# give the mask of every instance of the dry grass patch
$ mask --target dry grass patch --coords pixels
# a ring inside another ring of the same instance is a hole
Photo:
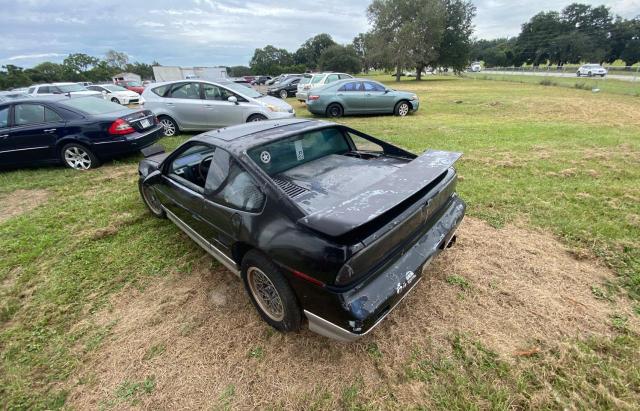
[[[47,201],[50,196],[50,191],[39,189],[28,190],[20,189],[7,194],[0,196],[0,223],[1,223],[11,218],[21,215],[30,211]]]
[[[502,360],[512,364],[522,357],[542,355],[567,340],[577,337],[616,335],[610,320],[614,314],[629,319],[624,325],[631,330],[639,330],[638,321],[626,300],[615,303],[595,297],[591,288],[613,278],[610,271],[592,260],[577,260],[556,240],[547,234],[514,227],[496,229],[470,217],[463,223],[456,245],[425,271],[426,278],[396,311],[369,336],[353,344],[336,343],[306,331],[283,336],[266,326],[254,311],[239,280],[224,269],[209,271],[209,257],[194,263],[195,271],[189,275],[176,274],[143,290],[128,288],[112,300],[111,308],[95,315],[95,322],[116,324],[102,346],[90,355],[83,367],[70,381],[73,387],[67,404],[78,409],[121,408],[136,405],[151,409],[192,408],[219,408],[248,409],[272,406],[294,409],[349,407],[350,401],[361,398],[374,407],[434,404],[424,382],[404,379],[403,369],[418,347],[431,347],[426,357],[437,359],[450,352],[452,334],[465,335],[496,352]],[[153,389],[135,391],[135,402],[121,396],[123,387],[143,387],[145,381],[153,381]]]

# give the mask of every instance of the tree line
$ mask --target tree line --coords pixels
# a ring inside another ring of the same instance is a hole
[[[152,66],[160,63],[154,62],[150,65],[145,63],[137,62],[130,63],[127,53],[109,50],[102,59],[81,53],[69,54],[62,63],[44,62],[27,69],[12,65],[3,66],[0,72],[0,89],[23,87],[38,83],[44,83],[64,81],[71,81],[75,82],[86,81],[97,82],[108,81],[116,74],[122,72],[130,72],[138,74],[144,79],[153,79],[153,73]]]
[[[559,11],[540,12],[524,23],[518,36],[510,38],[501,38],[493,40],[478,40],[473,42],[471,54],[472,59],[484,61],[485,65],[491,67],[520,66],[524,64],[536,66],[547,64],[561,66],[566,64],[595,63],[611,63],[621,59],[628,67],[640,62],[640,16],[630,19],[625,19],[615,15],[605,5],[594,7],[586,4],[574,3]]]

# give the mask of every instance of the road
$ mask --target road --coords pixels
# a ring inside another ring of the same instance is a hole
[[[564,72],[566,73],[550,71],[549,72],[543,71],[539,72],[523,71],[503,71],[485,70],[479,73],[484,74],[514,75],[544,76],[555,77],[560,77],[577,78],[575,72]],[[609,74],[605,78],[631,82],[640,81],[640,76],[629,75]],[[587,76],[582,78],[588,78]],[[599,77],[593,77],[597,79]]]

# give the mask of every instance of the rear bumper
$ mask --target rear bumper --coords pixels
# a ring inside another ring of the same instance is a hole
[[[296,93],[296,98],[300,101],[306,101],[307,98],[309,93],[307,92],[309,91],[301,91]]]
[[[303,311],[309,322],[309,330],[327,337],[345,342],[353,341],[365,335],[375,328],[415,287],[421,279],[423,268],[449,244],[464,216],[466,204],[455,195],[425,232],[411,245],[397,256],[395,260],[384,265],[383,269],[370,277],[364,282],[344,291],[327,291],[329,295],[324,296],[329,300],[325,305]]]
[[[138,151],[153,144],[163,136],[163,130],[162,126],[156,126],[150,131],[128,135],[122,138],[111,141],[102,141],[93,143],[93,147],[95,154],[99,157],[106,157]]]

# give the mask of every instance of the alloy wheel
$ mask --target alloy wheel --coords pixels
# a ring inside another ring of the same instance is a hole
[[[275,321],[282,321],[285,316],[284,307],[280,296],[275,286],[266,274],[256,267],[250,267],[247,271],[247,281],[251,292],[260,309],[270,318]]]
[[[90,168],[92,164],[91,158],[88,152],[84,149],[78,146],[73,146],[68,148],[64,152],[64,158],[66,163],[72,168],[79,170],[86,170]]]
[[[164,135],[167,136],[172,136],[176,134],[176,127],[174,123],[170,120],[166,118],[163,118],[160,122],[164,128]]]
[[[286,99],[288,96],[288,94],[286,90],[282,90],[280,93],[280,97],[283,99]]]
[[[401,116],[406,116],[409,112],[409,106],[407,103],[403,103],[399,106],[398,110],[398,114]]]

